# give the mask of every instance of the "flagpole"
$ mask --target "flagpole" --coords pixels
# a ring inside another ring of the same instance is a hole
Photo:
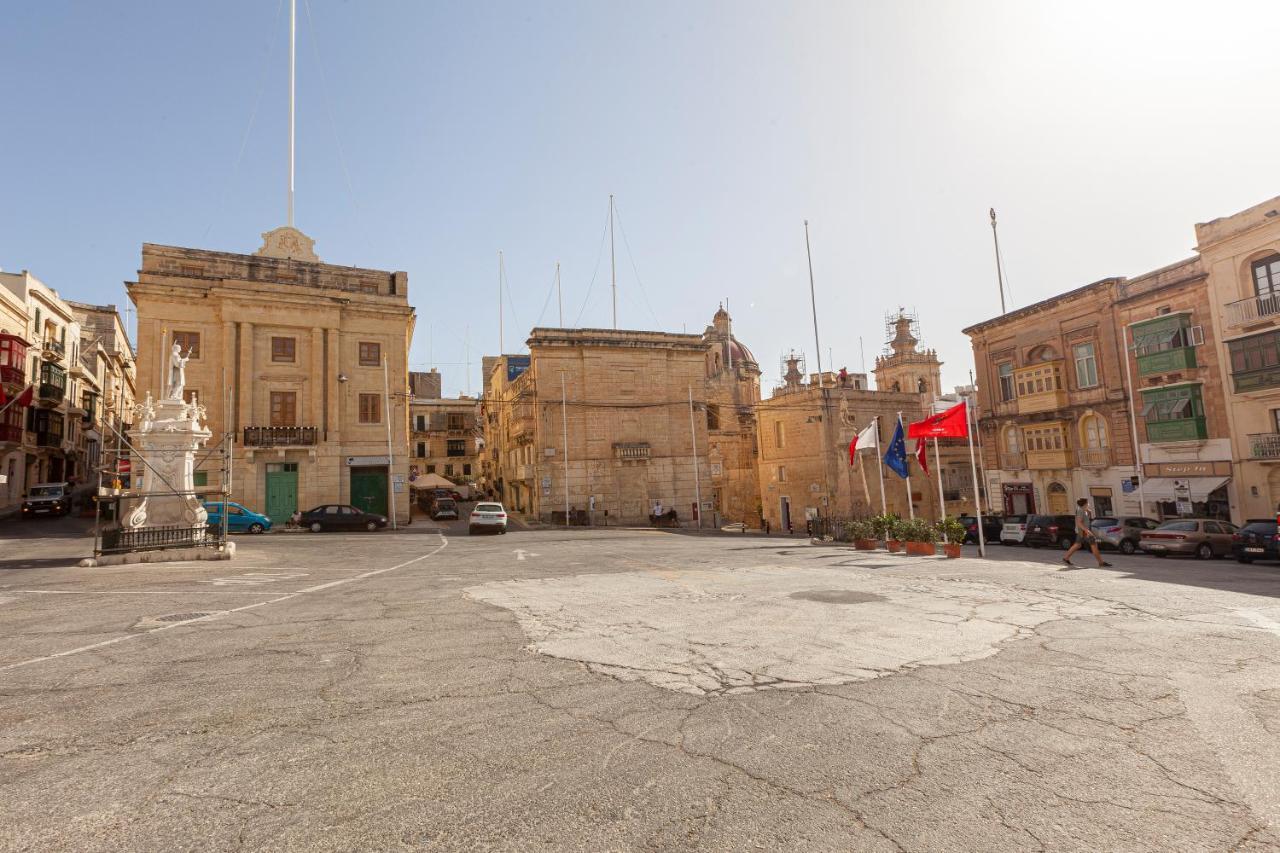
[[[909,472],[909,462],[905,464],[906,475],[904,478],[907,492],[909,513],[910,520],[914,520],[914,510]],[[897,412],[898,420],[898,428],[902,430],[902,423],[901,412]],[[905,438],[904,440],[904,451],[905,449]],[[905,430],[903,430],[904,435],[905,437]]]
[[[883,469],[884,465],[880,450],[879,440],[880,424],[880,415],[875,416],[876,426],[875,437],[876,455],[878,462],[878,466],[880,485],[880,492],[882,507],[882,515],[887,517],[887,504]]]
[[[937,473],[939,501],[940,514],[939,521],[945,519],[946,515],[945,500],[943,486],[942,468],[940,462],[940,454],[939,449],[938,440],[935,436],[934,440],[935,462],[935,466]]]
[[[973,430],[969,429],[968,414],[968,404],[966,400],[966,428],[971,466],[971,470],[974,489],[975,506],[977,521],[979,552],[980,556],[985,557],[985,538],[983,526],[983,519],[981,503],[978,499],[978,479],[977,466],[973,442]]]

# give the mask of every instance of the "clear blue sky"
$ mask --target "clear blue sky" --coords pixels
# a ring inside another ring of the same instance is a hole
[[[299,0],[297,220],[327,262],[406,270],[419,319],[411,360],[416,368],[439,363],[448,393],[466,388],[463,341],[471,342],[471,391],[479,390],[479,356],[497,351],[496,252],[504,249],[512,292],[505,348],[516,352],[546,303],[556,260],[562,261],[566,324],[609,326],[607,249],[595,277],[609,193],[616,193],[623,228],[617,236],[620,326],[701,331],[722,298],[730,297],[736,333],[756,352],[771,388],[784,349],[803,349],[815,366],[802,221],[811,220],[823,355],[857,370],[862,335],[869,365],[882,345],[884,313],[900,305],[918,310],[926,343],[941,351],[946,384],[965,382],[972,357],[961,327],[998,313],[987,208],[996,206],[1016,306],[1113,274],[1136,274],[1189,255],[1193,225],[1280,194],[1277,164],[1280,3],[954,2],[398,2],[314,0]],[[145,241],[250,253],[285,216],[287,2],[81,3],[43,1],[8,5],[0,75],[5,131],[0,138],[0,267],[30,270],[71,299],[121,303]],[[541,321],[557,322],[554,296]]]

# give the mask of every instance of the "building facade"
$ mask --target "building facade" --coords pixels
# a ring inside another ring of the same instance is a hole
[[[706,350],[703,389],[706,401],[705,417],[708,434],[708,476],[711,486],[711,508],[717,520],[757,527],[761,517],[761,506],[758,471],[758,442],[755,407],[760,401],[760,369],[753,353],[732,335],[730,314],[721,306],[702,335]]]
[[[71,482],[75,491],[82,491],[86,486],[81,430],[84,374],[80,361],[80,328],[69,304],[54,290],[25,270],[19,273],[0,273],[0,287],[8,291],[10,320],[16,329],[0,340],[7,345],[6,395],[33,385],[33,401],[30,407],[11,406],[5,413],[5,438],[0,450],[6,482],[5,501],[10,511],[20,505],[23,492],[31,485],[44,482]],[[16,305],[21,305],[26,315],[21,327],[17,327]],[[20,377],[17,371],[17,353],[23,349],[24,368]],[[17,440],[20,426],[22,438]]]
[[[978,375],[978,413],[986,473],[993,506],[1007,514],[1072,512],[1077,498],[1089,498],[1097,514],[1140,513],[1137,497],[1130,489],[1137,470],[1130,424],[1123,349],[1115,304],[1119,279],[1106,279],[964,329],[972,340]]]
[[[651,513],[675,510],[681,526],[714,525],[705,390],[708,346],[702,335],[620,330],[534,328],[528,340],[529,354],[485,358],[488,369],[483,410],[489,489],[513,512],[547,523],[564,523],[566,508],[576,520],[598,524],[649,525]]]
[[[169,347],[175,342],[192,355],[186,369],[186,396],[205,405],[214,442],[234,437],[232,498],[281,521],[295,511],[327,503],[350,504],[367,511],[389,514],[393,503],[399,522],[408,522],[408,350],[416,316],[408,301],[407,274],[326,264],[315,257],[310,239],[290,227],[264,233],[264,246],[253,255],[144,244],[138,280],[126,284],[138,311],[138,384],[158,398]],[[196,487],[221,488],[218,469],[197,470]]]
[[[103,448],[122,448],[132,417],[136,388],[134,353],[115,305],[100,306],[70,301],[69,305],[80,326],[79,366],[76,372],[84,378],[80,394],[81,422],[79,455],[83,462],[83,475],[87,483],[96,485]]]
[[[410,483],[424,475],[435,474],[461,486],[475,484],[480,479],[480,425],[478,413],[479,400],[471,397],[440,398],[439,374],[433,371],[428,373],[410,373]],[[418,396],[422,393],[435,396]]]

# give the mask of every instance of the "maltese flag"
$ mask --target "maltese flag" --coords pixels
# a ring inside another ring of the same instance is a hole
[[[874,448],[877,442],[877,437],[876,432],[877,422],[874,418],[862,431],[857,434],[849,446],[849,464],[853,466],[856,462],[856,452],[864,450]]]

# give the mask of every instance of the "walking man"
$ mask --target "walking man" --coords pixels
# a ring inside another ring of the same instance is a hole
[[[1063,557],[1063,562],[1068,566],[1074,567],[1071,561],[1071,556],[1080,549],[1088,547],[1097,561],[1099,568],[1110,567],[1110,563],[1104,561],[1100,553],[1098,542],[1091,528],[1092,515],[1087,506],[1088,502],[1086,498],[1079,498],[1077,502],[1077,509],[1075,513],[1075,529],[1076,539]]]

